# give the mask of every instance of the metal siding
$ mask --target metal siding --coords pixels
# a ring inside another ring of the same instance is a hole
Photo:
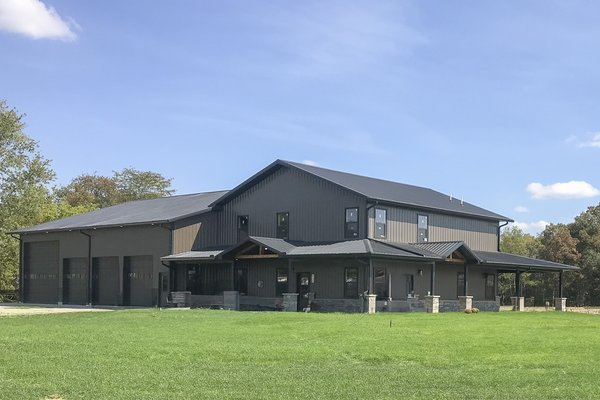
[[[59,241],[41,241],[39,242],[29,242],[24,245],[24,303],[34,303],[49,304],[58,302],[59,278]]]
[[[387,238],[379,240],[402,243],[411,243],[417,241],[417,215],[422,214],[428,216],[428,238],[430,242],[441,241],[464,241],[472,250],[497,251],[497,223],[493,221],[475,219],[402,208],[379,206],[387,210]],[[374,207],[369,212],[369,231],[370,237],[374,237]]]
[[[151,306],[153,302],[152,294],[153,270],[153,263],[152,256],[146,255],[140,256],[126,256],[124,262],[124,294],[124,304],[131,306]]]
[[[194,244],[197,240],[198,236],[202,223],[198,221],[198,223],[193,224],[179,228],[174,229],[173,234],[173,254],[177,254],[183,252],[192,250]]]
[[[276,213],[286,211],[290,213],[289,240],[298,240],[314,242],[344,240],[345,207],[359,207],[359,234],[364,237],[364,218],[361,213],[365,206],[365,198],[317,177],[295,169],[280,168],[226,203],[221,211],[214,214],[217,220],[215,224],[220,232],[217,242],[207,243],[207,246],[230,245],[237,243],[237,217],[241,215],[249,215],[249,235],[253,236],[276,237]]]
[[[88,258],[77,258],[67,258],[63,259],[63,271],[62,275],[63,281],[63,304],[87,304],[88,300]]]
[[[92,259],[93,289],[93,304],[104,305],[119,305],[120,301],[121,281],[119,271],[119,257],[96,257]]]

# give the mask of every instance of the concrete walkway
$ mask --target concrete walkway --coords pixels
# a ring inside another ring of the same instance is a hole
[[[79,307],[75,306],[65,306],[61,307],[55,306],[46,306],[24,305],[5,303],[0,303],[0,316],[23,315],[53,314],[63,313],[84,312],[96,312],[113,311],[105,308],[92,308],[84,306]]]

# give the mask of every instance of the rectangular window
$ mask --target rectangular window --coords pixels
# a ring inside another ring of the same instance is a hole
[[[386,238],[387,228],[386,230],[387,220],[387,210],[383,209],[375,208],[375,238]]]
[[[385,268],[375,268],[374,274],[374,293],[377,295],[378,299],[384,299],[388,297],[387,287],[386,282],[386,273]]]
[[[358,238],[359,235],[358,208],[346,208],[345,211],[345,238]]]
[[[496,276],[493,274],[487,274],[486,276],[485,295],[485,299],[488,300],[495,300],[496,293],[495,290],[495,280]]]
[[[427,242],[428,240],[428,216],[424,215],[418,215],[418,233],[417,242]]]
[[[464,295],[465,281],[465,277],[464,272],[458,272],[457,275],[457,296],[462,296]]]
[[[407,274],[406,277],[406,289],[407,297],[414,297],[414,275],[411,274]]]
[[[354,267],[345,268],[344,293],[345,298],[358,298],[358,268]]]
[[[248,271],[246,267],[236,267],[235,272],[235,277],[234,284],[235,290],[237,290],[240,295],[248,295]]]
[[[247,238],[249,230],[248,231],[249,221],[249,216],[245,215],[243,216],[238,216],[238,241],[241,241]]]
[[[284,239],[288,239],[289,237],[289,212],[279,212],[281,213],[277,213],[277,238]]]
[[[277,297],[282,296],[283,293],[287,293],[288,291],[288,269],[284,268],[277,268],[276,273],[276,295]]]

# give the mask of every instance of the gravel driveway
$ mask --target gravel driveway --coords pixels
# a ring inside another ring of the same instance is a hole
[[[85,307],[52,307],[12,305],[0,305],[0,316],[24,315],[50,314],[80,312],[96,312],[113,311],[108,309],[91,308]]]

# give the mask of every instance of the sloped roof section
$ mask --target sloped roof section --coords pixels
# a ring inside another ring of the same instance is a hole
[[[204,251],[189,251],[181,253],[166,256],[161,258],[161,260],[166,261],[185,261],[208,260],[213,260],[224,251],[222,250],[206,250]]]
[[[11,233],[27,233],[61,231],[135,225],[142,225],[156,223],[169,223],[190,216],[210,211],[209,205],[228,191],[216,191],[212,192],[164,197],[155,199],[132,201],[78,215],[73,216],[17,230]]]
[[[502,266],[514,268],[518,267],[525,268],[529,267],[533,269],[564,270],[579,270],[579,267],[537,259],[517,255],[509,253],[499,252],[473,251],[480,259],[482,264],[492,266],[502,267]]]
[[[457,199],[450,200],[450,196],[427,188],[342,172],[304,164],[290,161],[277,160],[257,173],[217,200],[210,206],[220,206],[244,191],[269,174],[278,169],[284,167],[294,168],[328,181],[361,195],[370,200],[384,202],[401,205],[407,207],[438,211],[446,213],[482,218],[495,221],[514,221],[509,218],[474,205]]]
[[[476,254],[462,241],[443,241],[441,242],[429,242],[411,243],[410,246],[433,253],[441,257],[446,258],[450,257],[456,250],[460,251],[468,260],[473,261],[480,261]]]

